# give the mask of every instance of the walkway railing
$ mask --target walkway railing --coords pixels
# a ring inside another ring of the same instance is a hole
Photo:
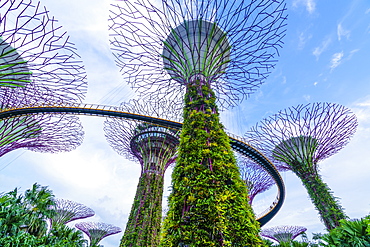
[[[0,111],[0,120],[3,119],[16,117],[24,115],[41,114],[53,114],[57,113],[62,114],[87,115],[103,117],[111,117],[131,119],[150,123],[156,125],[169,128],[178,129],[182,129],[182,123],[169,120],[142,115],[123,111],[120,107],[103,105],[72,103],[74,104],[46,105],[29,105],[21,107],[4,109]],[[272,205],[261,215],[256,218],[260,222],[261,226],[265,224],[275,216],[282,206],[285,196],[285,187],[282,178],[274,165],[261,153],[259,151],[248,144],[241,138],[228,133],[229,135],[231,147],[236,151],[245,156],[248,157],[261,166],[272,176],[278,188],[278,194]]]

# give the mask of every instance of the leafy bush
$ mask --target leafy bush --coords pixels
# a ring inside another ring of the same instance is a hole
[[[81,232],[71,229],[65,225],[58,226],[48,232],[47,221],[55,212],[51,206],[54,205],[54,196],[50,190],[35,183],[31,189],[25,191],[24,195],[19,195],[17,189],[4,194],[0,195],[0,246],[5,247],[31,247],[35,246],[50,247],[80,247],[85,246],[86,240],[84,240]]]
[[[339,226],[328,233],[321,236],[320,246],[335,247],[370,247],[370,217],[368,216],[360,220],[355,220],[351,221],[341,220]]]

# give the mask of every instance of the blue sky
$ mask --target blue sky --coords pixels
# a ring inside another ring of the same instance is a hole
[[[368,183],[370,175],[370,160],[367,155],[370,138],[370,3],[366,0],[351,1],[337,0],[319,1],[315,0],[286,0],[288,11],[287,32],[277,65],[263,85],[248,99],[238,106],[228,111],[222,113],[222,121],[229,132],[242,136],[253,125],[264,118],[288,107],[311,102],[325,102],[338,103],[348,107],[356,113],[359,123],[357,132],[348,145],[337,154],[320,163],[320,171],[324,180],[339,198],[348,215],[352,218],[358,218],[370,213],[370,194]],[[114,224],[124,229],[131,206],[140,172],[140,166],[115,153],[109,146],[104,136],[103,127],[104,118],[92,117],[81,117],[85,132],[85,139],[82,145],[70,153],[54,154],[44,154],[21,150],[14,151],[0,158],[0,183],[1,191],[8,191],[17,187],[25,190],[35,182],[49,186],[57,197],[78,201],[94,209],[97,215],[92,220]],[[42,2],[68,33],[75,44],[86,68],[89,86],[85,103],[116,105],[135,96],[134,92],[126,85],[114,63],[114,59],[109,48],[107,23],[110,0],[61,0],[57,1],[43,0]],[[309,232],[323,232],[324,228],[299,180],[289,172],[282,175],[286,184],[287,194],[285,204],[276,217],[268,223],[266,227],[278,225],[299,225],[307,227]],[[117,246],[122,234],[107,237],[102,243],[107,247]],[[261,201],[268,201],[268,196],[261,195]],[[167,172],[166,187],[170,183]]]

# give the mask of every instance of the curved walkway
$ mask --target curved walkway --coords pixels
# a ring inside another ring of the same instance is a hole
[[[182,129],[182,123],[172,121],[164,119],[158,118],[137,114],[121,111],[119,107],[88,104],[68,104],[70,105],[36,106],[26,106],[22,108],[16,108],[4,109],[0,111],[0,120],[24,115],[41,114],[50,114],[59,113],[64,114],[85,115],[105,117],[127,118],[151,123],[152,124],[175,129]],[[243,155],[248,157],[261,166],[272,176],[278,188],[278,194],[274,202],[262,215],[256,217],[262,226],[274,217],[280,209],[284,201],[285,195],[285,187],[282,179],[279,173],[273,164],[261,153],[256,149],[237,138],[229,135],[231,142],[231,147],[236,151]]]

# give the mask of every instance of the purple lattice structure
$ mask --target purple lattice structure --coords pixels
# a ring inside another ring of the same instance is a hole
[[[185,86],[197,76],[201,75],[209,82],[216,93],[220,106],[234,105],[253,92],[266,78],[276,62],[276,57],[281,46],[285,23],[285,4],[281,1],[260,0],[256,1],[202,0],[187,1],[177,0],[165,0],[157,2],[148,0],[141,0],[135,1],[123,0],[112,6],[110,18],[111,46],[119,66],[125,79],[145,95],[149,94],[156,98],[173,97],[182,100],[185,90]]]
[[[264,170],[264,168],[245,157],[238,156],[238,164],[240,173],[243,180],[245,182],[248,189],[249,197],[249,203],[252,205],[254,199],[257,195],[266,191],[270,189],[275,183],[274,179]]]
[[[347,108],[338,104],[330,103],[311,103],[313,104],[301,105],[285,109],[270,117],[265,119],[252,128],[246,134],[247,141],[252,145],[258,147],[263,152],[270,157],[283,168],[291,170],[292,166],[286,165],[294,160],[308,162],[312,165],[312,172],[317,175],[318,169],[318,162],[336,153],[346,145],[355,132],[357,127],[357,117]]]
[[[300,178],[308,193],[323,222],[328,230],[333,229],[339,225],[341,219],[347,218],[342,207],[334,196],[329,187],[323,182],[318,170],[318,162],[336,153],[346,145],[355,132],[357,127],[357,121],[356,117],[350,110],[343,106],[337,104],[327,103],[312,103],[314,104],[301,105],[286,109],[264,120],[251,129],[246,135],[247,139],[251,145],[259,147],[260,150],[272,159],[274,163],[279,163],[281,167],[292,171]]]
[[[57,22],[43,6],[38,2],[32,3],[32,0],[10,0],[0,2],[0,97],[9,96],[13,98],[20,98],[18,104],[30,103],[34,104],[70,102],[81,101],[86,89],[86,78],[85,71],[76,52],[73,44],[69,41],[69,37],[61,29]],[[24,94],[29,102],[22,102],[24,98]]]
[[[145,123],[129,120],[108,118],[105,122],[105,135],[109,143],[117,153],[124,156],[130,160],[139,161],[142,167],[142,173],[149,171],[155,171],[163,175],[168,166],[174,162],[176,157],[176,151],[179,140],[179,135],[178,131]],[[120,107],[123,111],[150,116],[163,118],[171,120],[181,120],[181,110],[177,105],[171,104],[167,101],[163,100],[153,101],[135,100],[131,100],[127,103],[122,103]]]
[[[100,241],[104,238],[111,235],[121,232],[121,228],[114,226],[113,225],[100,222],[80,222],[75,225],[75,227],[79,229],[85,233],[89,238],[90,240],[90,246],[97,246]]]
[[[272,239],[280,243],[281,242],[288,242],[295,239],[298,236],[308,230],[307,229],[307,228],[300,226],[277,226],[269,228],[263,229],[262,229],[260,235]]]
[[[121,244],[123,246],[134,246],[138,245],[149,246],[157,246],[159,239],[161,222],[162,204],[165,171],[175,160],[177,156],[177,149],[179,142],[179,131],[146,123],[120,119],[107,119],[105,122],[105,128],[106,138],[115,151],[131,160],[138,161],[141,165],[141,173],[134,201],[125,231]],[[142,100],[131,100],[130,102],[121,104],[121,110],[133,113],[169,119],[170,120],[181,120],[181,111],[176,104],[172,104],[162,99],[153,102]],[[152,238],[148,238],[146,234],[150,234]]]
[[[9,152],[17,149],[22,148],[37,152],[47,152],[51,153],[71,151],[81,144],[83,140],[83,130],[78,118],[73,116],[41,116],[38,115],[34,116],[25,116],[7,119],[0,121],[0,157]]]
[[[86,77],[84,69],[69,38],[45,8],[38,2],[33,3],[29,0],[10,0],[0,2],[0,109],[26,106],[31,105],[51,105],[81,101],[86,88]],[[47,152],[70,151],[81,143],[83,134],[81,126],[77,117],[73,117],[60,115],[56,116],[27,116],[5,119],[0,121],[0,156],[15,149],[24,148],[40,152]]]
[[[52,226],[52,227],[56,225],[66,224],[70,222],[75,220],[82,219],[94,216],[95,212],[90,208],[80,203],[75,202],[70,200],[62,199],[57,199],[55,200],[55,204],[53,207],[54,212],[55,210],[55,215],[50,219]]]

